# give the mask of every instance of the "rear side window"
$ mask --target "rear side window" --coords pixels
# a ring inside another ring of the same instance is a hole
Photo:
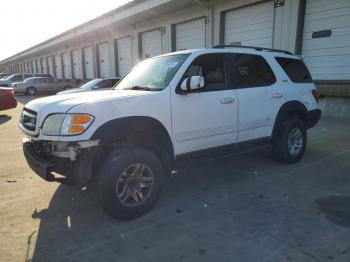
[[[310,74],[303,61],[298,59],[294,59],[281,57],[276,57],[277,61],[286,73],[292,82],[297,83],[311,83],[312,79]]]
[[[258,55],[244,54],[234,54],[232,61],[231,59],[233,72],[232,76],[232,80],[236,88],[245,88],[267,86],[272,85],[276,80],[275,76],[270,67],[263,57]]]

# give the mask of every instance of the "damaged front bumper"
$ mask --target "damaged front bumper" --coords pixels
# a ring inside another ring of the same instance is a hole
[[[93,141],[86,141],[70,143],[65,142],[43,141],[35,141],[28,139],[24,139],[23,144],[23,151],[27,162],[31,169],[38,175],[45,180],[50,182],[54,181],[70,185],[83,185],[87,183],[91,177],[92,169],[92,160],[99,142],[97,140]],[[63,177],[57,177],[54,173],[61,175]]]

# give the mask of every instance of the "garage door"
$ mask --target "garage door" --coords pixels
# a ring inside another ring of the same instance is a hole
[[[144,59],[149,58],[163,53],[162,42],[162,36],[161,32],[158,28],[157,30],[147,31],[149,32],[143,32],[141,35],[142,59]]]
[[[47,66],[46,59],[44,58],[39,59],[41,60],[41,73],[47,73]]]
[[[206,27],[205,20],[204,18],[202,19],[198,19],[178,24],[175,25],[175,50],[181,50],[199,48],[204,48],[206,45]]]
[[[302,50],[302,55],[306,64],[311,72],[312,77],[317,80],[350,80],[350,0],[339,0],[335,1],[331,0],[307,0],[306,4]]]
[[[72,57],[73,69],[73,73],[74,79],[81,79],[81,74],[79,58],[79,51],[77,50],[73,50],[71,53]]]
[[[33,61],[30,61],[30,69],[32,73],[36,71],[35,70],[33,64],[34,64]]]
[[[48,69],[49,75],[50,73],[53,77],[54,73],[53,66],[52,56],[48,56],[50,57],[47,57],[48,65]]]
[[[65,80],[66,79],[71,79],[70,69],[69,66],[69,62],[68,53],[66,52],[64,53],[62,53],[63,70]]]
[[[119,76],[123,76],[126,75],[131,68],[133,63],[132,62],[132,48],[131,50],[132,42],[131,37],[125,37],[127,38],[118,39],[117,42],[117,54],[118,68],[118,72]]]
[[[84,63],[85,77],[87,79],[93,79],[93,54],[92,47],[85,47],[83,50],[84,59]]]
[[[99,67],[99,77],[104,78],[109,77],[110,75],[110,70],[109,53],[108,42],[97,45],[99,46],[98,47]]]
[[[274,7],[273,3],[271,0],[270,2],[262,3],[249,6],[225,12],[224,17],[224,44],[236,44],[241,45],[265,47],[270,48],[272,47],[273,35]]]
[[[62,67],[60,55],[55,55],[54,59],[55,65],[56,78],[58,79],[62,79]]]

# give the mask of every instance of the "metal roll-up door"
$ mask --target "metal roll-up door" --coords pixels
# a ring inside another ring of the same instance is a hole
[[[189,49],[202,48],[206,47],[206,22],[205,18],[200,18],[202,19],[197,19],[181,23],[175,25],[175,50],[184,50]]]
[[[74,50],[71,52],[72,58],[72,62],[73,74],[75,79],[80,79],[82,78],[81,74],[80,65],[79,56],[79,52],[78,50]]]
[[[62,58],[63,68],[64,78],[67,79],[71,79],[70,69],[69,66],[69,61],[68,54],[69,53],[66,52],[62,53]]]
[[[117,40],[117,49],[117,56],[116,58],[118,62],[117,64],[118,66],[118,76],[122,76],[126,75],[131,68],[133,63],[132,62],[132,41],[131,37],[126,37]]]
[[[248,6],[225,12],[224,15],[224,44],[233,44],[251,46],[257,46],[261,47],[272,48],[273,36],[274,12],[274,5],[272,1],[261,3]]]
[[[350,80],[350,0],[317,0],[306,0],[302,48],[302,56],[311,73],[314,80]]]
[[[110,76],[110,72],[109,53],[108,42],[97,45],[99,46],[98,47],[98,51],[99,65],[99,77],[104,78],[108,77]]]
[[[85,47],[83,50],[84,59],[84,63],[85,77],[87,79],[93,79],[93,54],[92,47]]]
[[[46,59],[45,58],[41,58],[40,60],[41,66],[41,73],[46,73],[47,72],[46,69]]]
[[[48,69],[49,75],[50,73],[53,77],[54,73],[53,66],[52,56],[48,56],[50,57],[47,57],[48,63]]]
[[[54,58],[55,66],[56,78],[58,79],[62,79],[62,68],[61,59],[59,54],[57,54],[57,56],[56,54]]]
[[[150,31],[141,33],[141,58],[144,59],[159,55],[163,53],[162,42],[162,34],[160,29]]]

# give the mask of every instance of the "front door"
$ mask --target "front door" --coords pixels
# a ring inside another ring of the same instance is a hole
[[[173,138],[176,155],[231,144],[237,142],[238,130],[238,112],[236,92],[229,83],[227,77],[227,62],[224,54],[205,54],[198,57],[193,61],[185,73],[180,83],[187,77],[196,75],[203,76],[205,81],[205,85],[203,89],[199,89],[197,92],[181,93],[178,86],[172,94],[172,116]]]

